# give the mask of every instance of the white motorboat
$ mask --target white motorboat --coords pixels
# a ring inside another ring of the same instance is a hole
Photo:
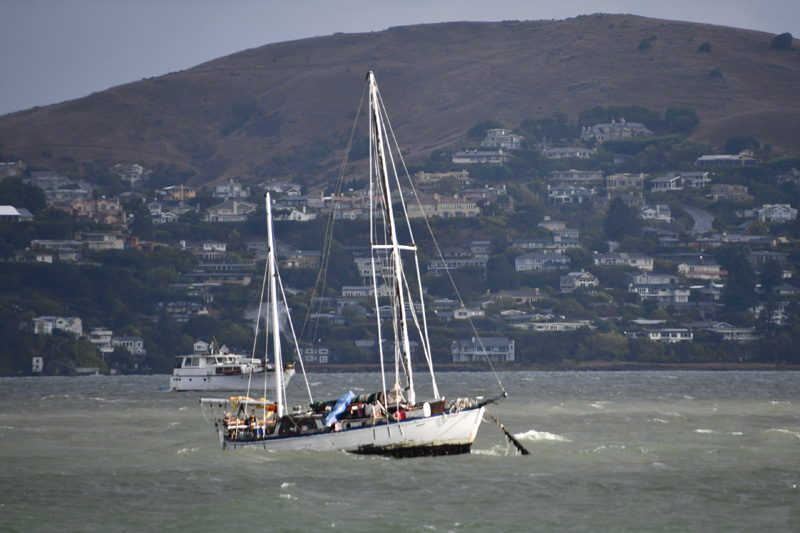
[[[177,356],[170,382],[170,390],[177,391],[247,391],[253,383],[268,383],[272,388],[277,381],[275,368],[273,364],[264,365],[260,359],[254,358],[239,354],[221,353],[212,353],[185,355]],[[295,372],[293,363],[283,365],[280,382],[285,387]]]

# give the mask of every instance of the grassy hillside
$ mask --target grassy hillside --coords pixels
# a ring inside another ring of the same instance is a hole
[[[800,106],[796,105],[800,81],[800,54],[795,50],[770,50],[771,34],[717,26],[651,19],[625,15],[590,15],[562,21],[433,24],[396,28],[365,34],[343,34],[268,45],[220,58],[187,70],[120,86],[77,100],[0,116],[1,153],[67,172],[84,162],[132,162],[187,172],[189,184],[200,185],[234,177],[246,180],[293,179],[310,185],[324,183],[336,175],[368,70],[374,70],[410,163],[427,159],[433,150],[459,142],[474,123],[485,119],[500,120],[513,129],[524,117],[538,118],[562,109],[574,122],[581,111],[597,106],[640,104],[662,113],[673,104],[696,107],[702,122],[693,136],[721,146],[731,134],[750,135],[762,142],[771,141],[775,152],[800,153]]]

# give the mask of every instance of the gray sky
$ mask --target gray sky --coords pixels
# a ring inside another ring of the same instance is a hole
[[[559,0],[303,0],[41,0],[0,0],[3,25],[0,31],[0,114],[77,98],[118,85],[189,68],[203,62],[264,44],[332,34],[378,31],[394,26],[453,21],[558,20],[591,13],[627,13],[649,17],[706,23],[800,36],[800,3],[796,0]]]

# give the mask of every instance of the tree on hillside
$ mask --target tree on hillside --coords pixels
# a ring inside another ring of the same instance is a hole
[[[685,106],[672,106],[666,111],[664,120],[670,133],[688,133],[700,123],[700,119],[698,113],[693,107]]]
[[[793,41],[793,37],[791,33],[786,32],[778,35],[774,37],[770,44],[770,49],[781,50],[789,50],[791,47]]]
[[[706,53],[710,53],[711,51],[711,44],[707,41],[706,41],[700,45],[697,50],[697,52]]]
[[[741,135],[737,135],[729,138],[726,142],[724,148],[725,153],[732,154],[737,154],[744,150],[755,150],[760,147],[760,143],[754,138],[750,136]]]
[[[769,260],[764,263],[759,274],[759,279],[763,294],[768,298],[772,297],[774,288],[782,283],[783,279],[783,267],[777,261]]]
[[[504,124],[502,122],[495,120],[483,120],[472,127],[468,130],[467,135],[469,138],[478,139],[482,139],[486,137],[486,132],[490,129],[500,128],[504,128]]]
[[[746,310],[758,300],[755,292],[756,276],[748,260],[749,252],[748,247],[729,245],[720,247],[714,254],[716,260],[727,270],[728,274],[723,294],[723,300],[727,308],[733,312]]]
[[[614,199],[609,207],[604,224],[604,228],[607,238],[614,240],[620,240],[627,235],[633,235],[637,234],[641,225],[641,220],[636,209],[624,203],[620,197]]]

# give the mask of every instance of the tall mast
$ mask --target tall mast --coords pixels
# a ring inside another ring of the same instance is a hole
[[[377,160],[381,190],[384,200],[387,228],[390,239],[389,248],[391,252],[396,301],[399,308],[400,334],[400,340],[408,378],[408,401],[412,404],[416,403],[411,362],[411,353],[408,332],[404,290],[403,289],[403,270],[400,249],[409,247],[401,247],[397,237],[389,180],[389,176],[383,135],[384,129],[377,88],[374,73],[370,71],[368,76],[370,96],[371,124],[376,138]]]
[[[271,313],[271,321],[273,325],[273,356],[275,371],[276,413],[277,418],[283,416],[284,411],[282,373],[282,358],[280,340],[280,332],[278,312],[277,273],[275,248],[273,230],[273,225],[270,194],[266,193],[266,200],[267,221],[268,229],[268,274],[270,287],[269,292],[269,301]]]

